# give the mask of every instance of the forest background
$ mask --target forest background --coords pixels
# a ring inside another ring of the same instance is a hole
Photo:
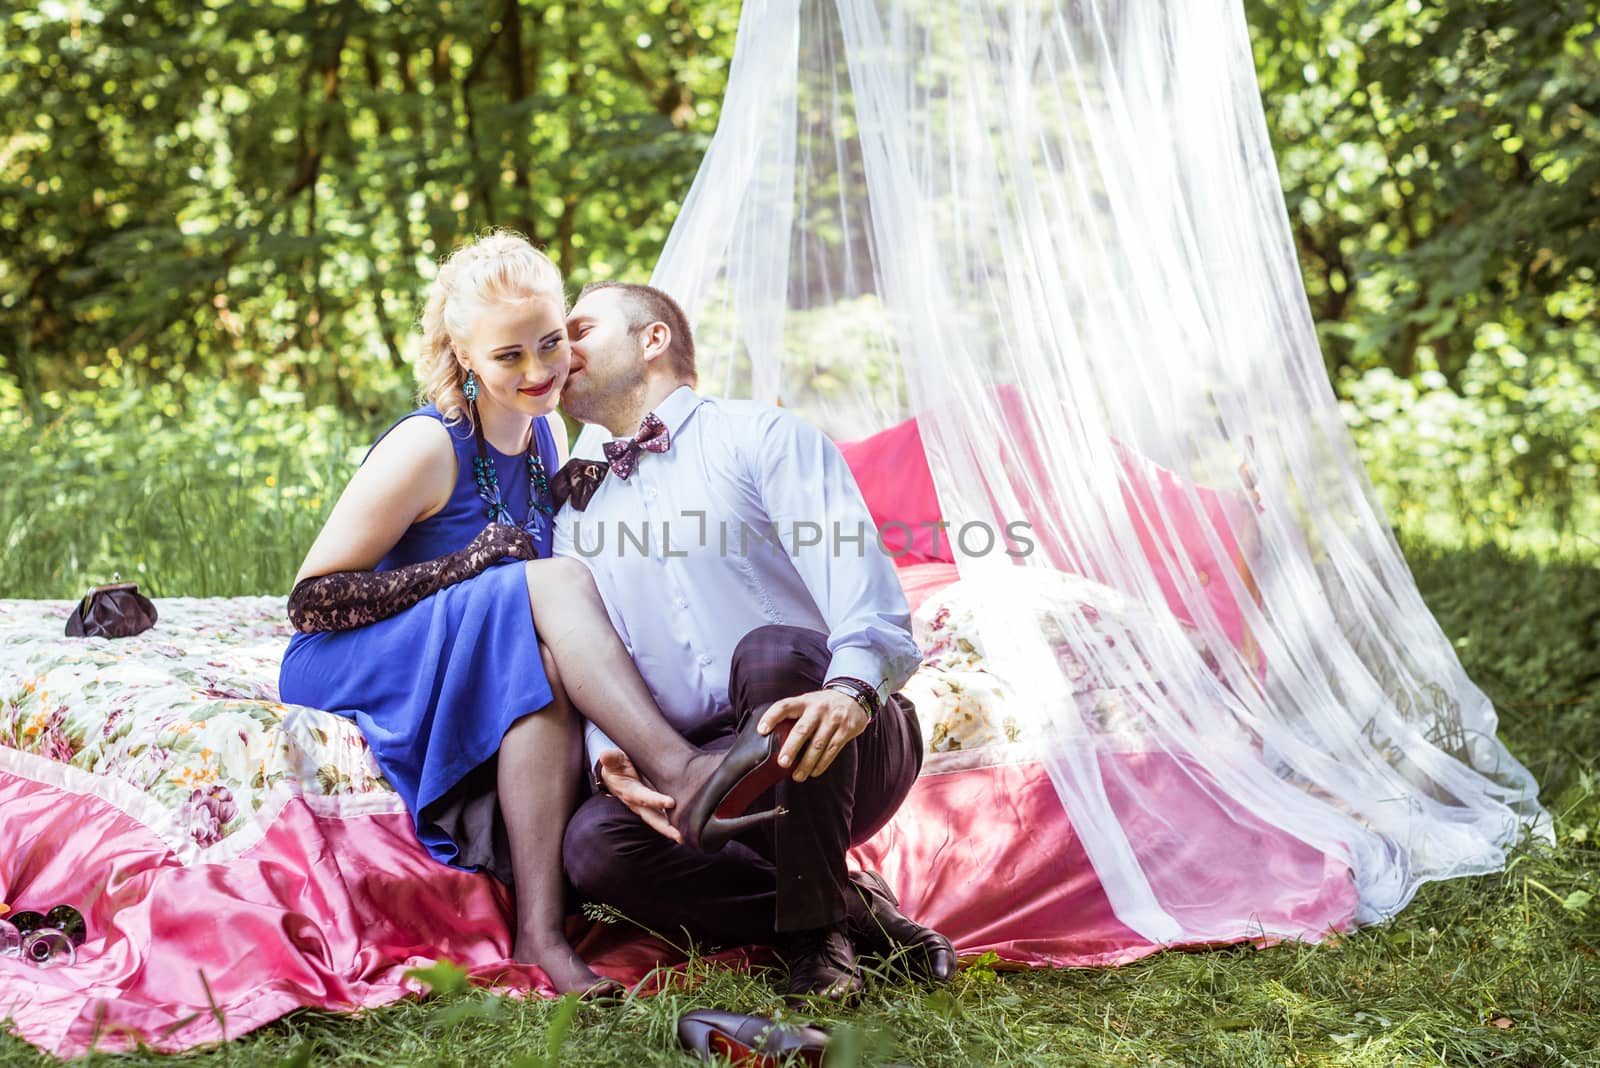
[[[461,234],[508,225],[546,247],[575,287],[599,278],[647,278],[716,124],[739,15],[737,0],[552,2],[49,0],[11,8],[0,29],[0,444],[7,473],[0,504],[0,595],[69,596],[119,570],[165,595],[281,592],[350,468],[350,453],[410,403],[409,347],[425,279]],[[1359,0],[1282,4],[1246,2],[1262,92],[1309,296],[1331,378],[1393,524],[1430,541],[1593,558],[1600,554],[1600,211],[1600,58],[1594,8],[1584,0],[1532,4]],[[220,563],[192,549],[238,542]]]
[[[572,283],[648,276],[715,126],[738,21],[738,0],[428,0],[0,0],[0,597],[72,597],[119,571],[157,596],[281,594],[373,432],[412,404],[409,339],[431,265],[461,236],[491,225],[516,227],[547,247]],[[1600,1064],[1600,510],[1600,33],[1592,0],[1245,0],[1266,113],[1308,294],[1334,389],[1421,590],[1468,671],[1500,709],[1502,736],[1539,780],[1557,840],[1527,842],[1501,874],[1428,886],[1395,922],[1317,945],[1157,956],[1137,966],[998,977],[979,960],[948,993],[884,986],[861,1008],[824,1022],[923,1064]],[[547,1063],[526,1050],[566,1048],[585,1065],[668,1063],[673,1021],[688,995],[644,998],[619,1014],[573,1017],[550,1003],[436,988],[435,998],[357,1017],[303,1013],[185,1063]],[[768,981],[706,967],[696,996],[747,1011],[771,1011]],[[46,1065],[51,1059],[0,1033],[0,1061]]]

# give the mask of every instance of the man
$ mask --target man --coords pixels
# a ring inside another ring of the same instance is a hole
[[[789,772],[755,808],[779,805],[787,813],[707,855],[685,845],[667,810],[689,801],[656,792],[621,751],[591,724],[586,741],[598,791],[574,814],[563,844],[567,872],[583,896],[615,905],[640,924],[664,932],[679,928],[714,944],[774,944],[790,963],[789,997],[849,997],[862,988],[854,950],[887,953],[906,946],[911,962],[933,978],[949,979],[956,961],[949,940],[901,915],[885,884],[871,873],[847,875],[845,851],[881,828],[908,793],[920,768],[923,742],[911,703],[896,692],[919,664],[906,602],[852,477],[836,447],[811,425],[779,408],[699,397],[689,324],[671,297],[650,287],[606,283],[586,288],[567,320],[573,360],[562,402],[572,416],[610,431],[607,472],[590,495],[581,484],[557,517],[556,552],[586,560],[615,625],[665,715],[692,743],[725,748],[752,714],[762,708],[761,734],[793,720],[779,763]]]

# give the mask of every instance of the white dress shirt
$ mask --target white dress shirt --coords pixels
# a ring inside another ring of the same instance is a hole
[[[920,653],[910,635],[908,603],[849,468],[835,445],[816,428],[782,409],[750,402],[703,398],[684,385],[654,410],[671,434],[667,453],[643,452],[627,481],[608,473],[583,512],[566,506],[557,514],[554,553],[584,560],[592,572],[613,624],[665,716],[680,732],[691,729],[727,711],[730,664],[735,647],[750,631],[770,623],[800,626],[827,633],[831,660],[824,678],[848,676],[878,687],[881,697],[899,689],[920,664]],[[573,454],[599,460],[608,434],[593,428],[581,436]],[[586,736],[590,768],[601,753],[618,747],[591,723]]]

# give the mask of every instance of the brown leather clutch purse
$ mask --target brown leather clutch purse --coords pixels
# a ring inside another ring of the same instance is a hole
[[[157,622],[157,612],[153,602],[138,591],[137,582],[114,582],[92,588],[79,603],[67,620],[65,632],[67,636],[108,637],[124,637],[136,635],[151,628]]]

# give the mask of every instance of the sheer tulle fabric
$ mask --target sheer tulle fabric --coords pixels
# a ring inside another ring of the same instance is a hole
[[[984,644],[1019,692],[1030,737],[1120,920],[1152,942],[1202,942],[1299,933],[1263,931],[1261,866],[1237,863],[1239,851],[1295,839],[1352,871],[1363,922],[1400,910],[1422,881],[1496,869],[1525,824],[1542,820],[1533,780],[1496,740],[1494,709],[1468,679],[1418,594],[1340,420],[1308,315],[1237,0],[1070,3],[1047,0],[746,0],[721,125],[655,274],[696,322],[703,391],[784,403],[845,440],[916,416],[962,579],[981,583]],[[1111,639],[1068,601],[1051,601],[1046,571],[1069,571],[1114,590],[1127,606]],[[1071,684],[1085,670],[1122,696],[1115,709],[1085,709]],[[1163,810],[1172,775],[1189,779],[1183,811]]]

